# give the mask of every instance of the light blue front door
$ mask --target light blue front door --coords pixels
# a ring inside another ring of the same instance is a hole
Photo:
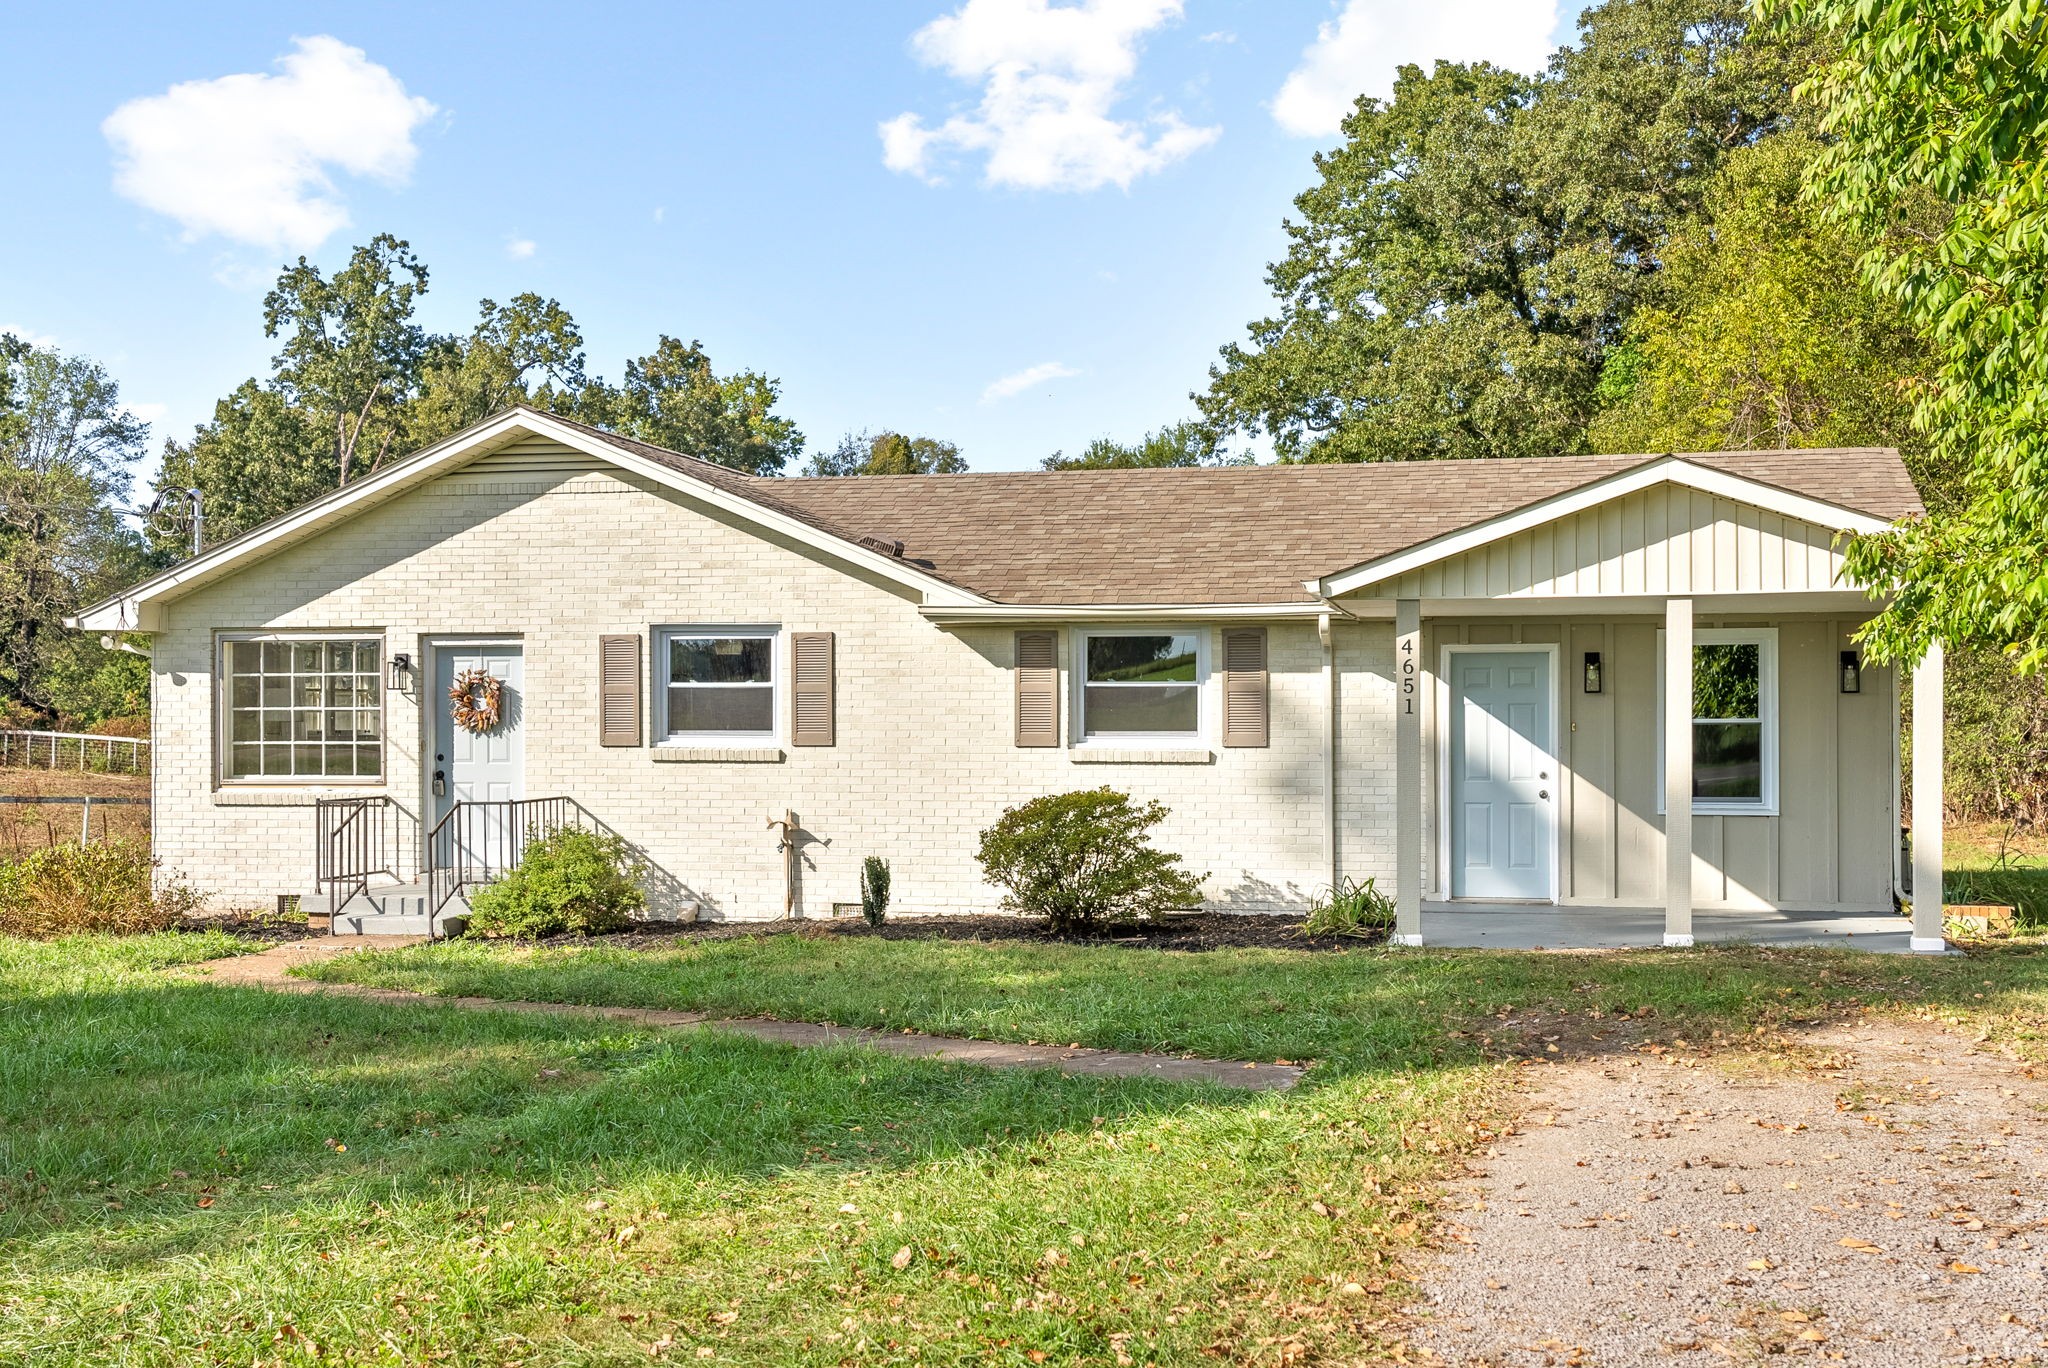
[[[1451,895],[1457,898],[1549,901],[1553,898],[1558,768],[1552,755],[1552,694],[1549,653],[1507,650],[1452,654],[1449,783]]]

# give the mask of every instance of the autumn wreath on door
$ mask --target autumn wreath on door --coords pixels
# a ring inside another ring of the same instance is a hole
[[[503,698],[503,681],[479,666],[461,670],[455,677],[448,692],[453,722],[468,733],[480,735],[493,730],[500,722]]]

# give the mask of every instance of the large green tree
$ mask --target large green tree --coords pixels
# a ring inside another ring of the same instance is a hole
[[[964,473],[969,469],[956,444],[927,436],[913,437],[889,430],[873,434],[866,431],[845,435],[833,451],[814,454],[804,473],[814,477]]]
[[[1873,656],[1915,660],[1931,641],[1978,642],[2006,649],[2024,669],[2048,665],[2048,58],[2048,3],[2023,0],[1766,0],[1767,13],[1824,31],[1835,54],[1811,83],[1828,140],[1811,186],[1816,202],[1876,244],[1864,262],[1870,283],[1904,308],[1938,358],[1936,379],[1915,417],[1942,463],[1964,472],[1960,506],[1851,545],[1849,571],[1890,602],[1864,635]],[[1948,211],[1931,230],[1916,222],[1914,203],[1928,192]]]
[[[1250,464],[1249,453],[1230,451],[1223,446],[1215,430],[1202,422],[1187,421],[1148,432],[1133,443],[1123,443],[1107,437],[1096,438],[1074,457],[1059,451],[1041,461],[1042,468],[1049,470],[1076,470],[1146,468],[1175,468]]]
[[[776,475],[801,454],[806,439],[791,420],[773,412],[780,393],[779,382],[758,372],[744,371],[720,377],[700,341],[683,342],[663,334],[654,353],[627,362],[623,383],[617,389],[595,380],[563,406],[578,417],[621,434],[758,475]]]
[[[518,403],[526,403],[754,473],[776,474],[803,449],[803,436],[776,408],[778,382],[755,371],[718,375],[702,345],[663,336],[655,352],[628,362],[621,386],[587,375],[583,339],[572,315],[557,301],[526,291],[503,304],[485,298],[468,333],[433,334],[415,316],[428,286],[428,271],[404,240],[381,234],[352,252],[348,264],[329,277],[303,258],[285,269],[264,301],[265,332],[282,341],[268,378],[251,378],[216,404],[213,416],[186,441],[167,443],[159,489],[198,488],[204,500],[208,542],[224,540]],[[189,531],[166,524],[153,531],[163,554],[177,553]]]
[[[62,626],[61,618],[140,570],[143,556],[138,538],[123,526],[116,512],[132,486],[132,468],[147,442],[148,426],[121,405],[117,385],[98,363],[0,335],[0,533],[0,710],[40,721],[93,721],[132,706],[140,681],[147,681],[138,658],[116,656]]]
[[[1724,156],[1788,124],[1806,49],[1794,39],[1759,40],[1741,0],[1609,0],[1582,15],[1580,44],[1559,50],[1545,73],[1531,78],[1482,64],[1401,68],[1391,101],[1362,98],[1344,125],[1344,145],[1315,159],[1319,182],[1297,198],[1287,255],[1268,270],[1279,311],[1250,325],[1250,343],[1227,345],[1198,404],[1216,429],[1269,432],[1284,459],[1353,460],[1554,454],[1584,449],[1603,361],[1653,282],[1672,228],[1692,217]]]
[[[1802,195],[1805,173],[1819,146],[1810,136],[1795,131],[1732,153],[1703,198],[1700,215],[1675,230],[1663,253],[1664,267],[1654,296],[1635,312],[1622,343],[1607,355],[1599,393],[1604,406],[1591,424],[1590,443],[1597,450],[1616,452],[1893,445],[1905,451],[1930,491],[1942,484],[1920,461],[1921,445],[1911,420],[1915,397],[1924,389],[1932,361],[1896,304],[1865,291],[1857,269],[1865,241],[1829,219]]]

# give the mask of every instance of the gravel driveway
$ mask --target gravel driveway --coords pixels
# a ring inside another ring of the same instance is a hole
[[[1773,1072],[1750,1057],[1740,1070],[1684,1049],[1657,1048],[1548,1066],[1518,1131],[1481,1157],[1446,1202],[1444,1252],[1420,1277],[1426,1298],[1408,1343],[1452,1364],[1557,1365],[1715,1364],[1785,1353],[1859,1365],[2048,1364],[2048,1074],[1932,1025],[1863,1022],[1802,1037],[1798,1065]]]

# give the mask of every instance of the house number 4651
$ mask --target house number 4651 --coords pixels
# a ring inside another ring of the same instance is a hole
[[[1415,715],[1415,695],[1417,691],[1417,665],[1414,657],[1415,645],[1412,639],[1402,641],[1400,649],[1402,653],[1400,662],[1401,688],[1404,704],[1404,715]]]

